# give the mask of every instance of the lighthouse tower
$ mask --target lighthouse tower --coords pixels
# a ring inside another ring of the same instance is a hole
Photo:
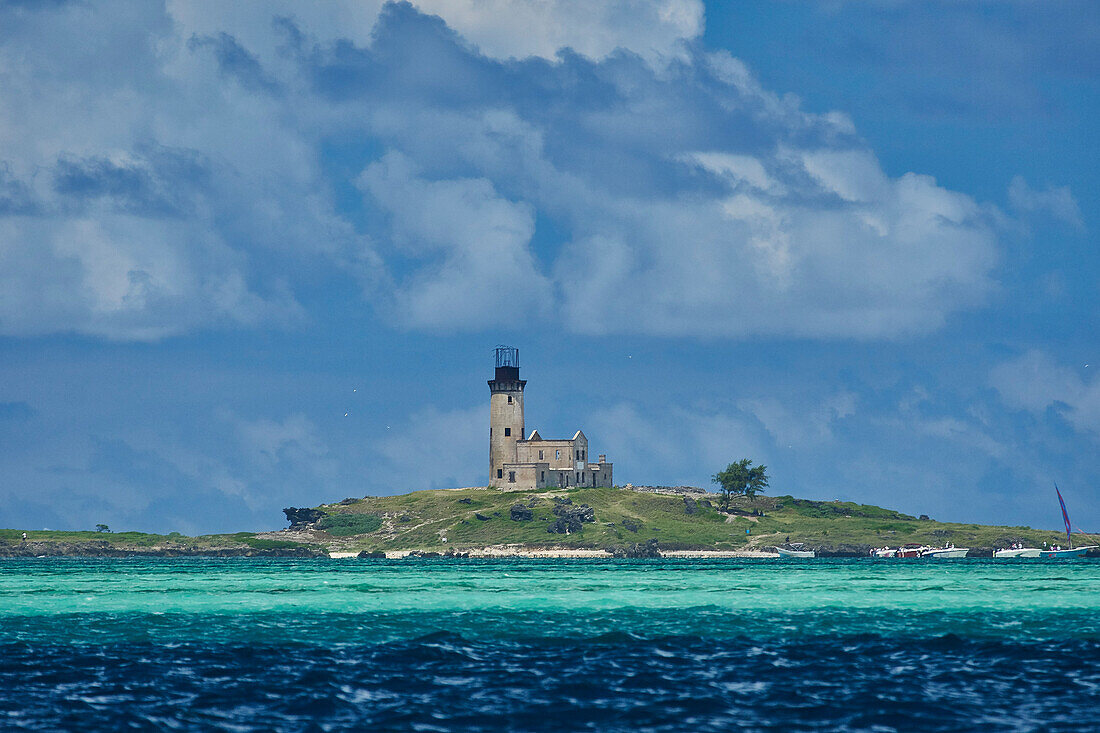
[[[491,392],[490,405],[490,473],[489,484],[499,486],[504,478],[504,463],[517,463],[517,441],[524,438],[524,388],[527,381],[519,379],[519,348],[498,345],[495,349],[495,378],[487,382]]]

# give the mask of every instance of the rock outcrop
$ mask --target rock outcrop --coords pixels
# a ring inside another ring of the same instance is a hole
[[[289,529],[294,530],[302,530],[311,529],[313,524],[319,521],[326,513],[314,508],[302,508],[290,507],[282,509],[290,525]]]
[[[528,521],[533,520],[534,514],[531,509],[521,504],[516,504],[511,507],[510,514],[510,518],[515,521]]]
[[[594,510],[587,505],[573,506],[571,500],[567,503],[563,502],[557,503],[551,511],[557,518],[547,529],[548,533],[561,534],[570,534],[581,531],[584,523],[590,523],[595,521]]]
[[[685,495],[683,498],[685,514],[690,515],[697,514],[699,510],[698,503],[694,498]]]
[[[643,543],[635,543],[631,545],[623,546],[612,546],[604,549],[614,557],[620,559],[643,559],[658,558],[662,557],[659,548],[657,539],[650,539]]]

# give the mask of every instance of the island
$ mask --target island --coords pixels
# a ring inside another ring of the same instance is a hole
[[[0,557],[67,556],[153,556],[371,558],[496,557],[771,557],[777,547],[798,542],[821,557],[867,556],[872,548],[916,543],[937,546],[949,543],[971,549],[970,557],[990,556],[994,548],[1018,543],[1033,546],[1065,540],[1058,532],[1024,527],[941,522],[875,506],[850,502],[801,499],[790,496],[731,497],[724,507],[720,496],[697,487],[624,486],[620,487],[580,487],[507,491],[492,486],[418,491],[398,495],[349,498],[320,506],[284,509],[291,526],[279,530],[196,536],[127,532],[0,529]]]

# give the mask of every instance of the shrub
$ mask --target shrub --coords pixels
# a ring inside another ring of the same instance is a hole
[[[346,536],[371,533],[382,527],[382,520],[380,516],[373,514],[349,513],[334,513],[325,515],[317,524],[318,528],[325,531],[334,536]]]

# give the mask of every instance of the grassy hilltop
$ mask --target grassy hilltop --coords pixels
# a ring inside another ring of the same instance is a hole
[[[689,502],[682,496],[613,488],[581,488],[536,492],[506,492],[485,488],[419,491],[395,496],[358,499],[317,507],[326,514],[311,531],[291,533],[302,541],[320,543],[332,550],[356,551],[399,550],[446,551],[501,545],[521,545],[537,548],[604,548],[656,539],[664,550],[730,550],[761,549],[790,541],[830,549],[903,544],[913,542],[941,545],[949,540],[958,546],[991,547],[1021,540],[1031,544],[1058,541],[1058,533],[1027,528],[948,523],[920,519],[881,507],[844,502],[808,501],[787,496],[732,499],[728,513],[718,510],[718,496],[694,494]],[[581,530],[564,535],[547,531],[559,517],[553,511],[561,499],[572,501],[570,507],[591,506],[594,521],[583,523]],[[529,509],[532,519],[513,519],[513,506]]]
[[[329,552],[418,550],[424,552],[447,552],[508,545],[529,548],[602,549],[656,540],[662,550],[748,550],[769,548],[789,540],[826,551],[861,551],[867,547],[911,543],[938,545],[951,542],[960,547],[989,548],[1019,541],[1032,545],[1065,540],[1058,532],[1016,527],[947,523],[920,519],[881,507],[844,502],[812,501],[785,496],[732,499],[728,512],[718,510],[718,496],[694,494],[688,496],[613,488],[581,488],[535,492],[506,492],[491,488],[419,491],[395,496],[350,499],[317,507],[323,514],[318,522],[293,530],[186,537],[177,533],[167,534],[28,531],[28,542],[22,543],[19,529],[0,530],[0,555],[105,555],[128,554],[199,555],[318,555]],[[547,531],[569,513],[585,515],[586,522],[574,522],[568,534]]]

